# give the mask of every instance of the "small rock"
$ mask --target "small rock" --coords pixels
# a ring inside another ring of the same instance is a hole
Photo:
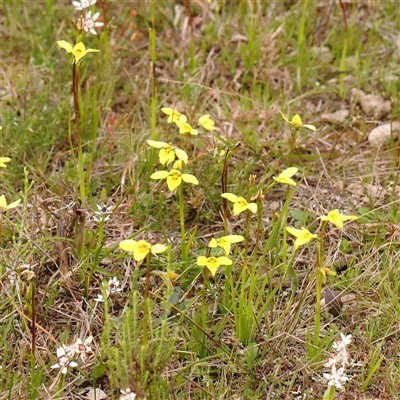
[[[86,395],[86,398],[89,400],[99,400],[106,399],[108,398],[107,394],[103,391],[97,388],[96,389],[92,388],[90,388]]]
[[[345,109],[340,109],[342,110],[337,110],[336,112],[330,113],[324,113],[321,115],[321,119],[328,122],[337,123],[345,123],[350,114],[349,110]]]
[[[366,94],[361,90],[354,88],[350,92],[352,97],[352,101],[359,103],[363,111],[367,116],[372,117],[379,119],[385,116],[390,113],[391,109],[391,101],[385,100],[380,96],[372,94]]]
[[[335,317],[337,317],[340,313],[343,306],[343,304],[341,300],[341,293],[337,291],[334,291],[326,287],[322,295],[321,304],[322,307],[326,306],[328,308],[328,312]]]
[[[391,124],[385,124],[377,127],[370,131],[368,135],[368,140],[371,146],[375,148],[379,148],[386,143],[390,142],[391,138],[397,138],[398,134],[399,126],[399,122],[396,121]]]

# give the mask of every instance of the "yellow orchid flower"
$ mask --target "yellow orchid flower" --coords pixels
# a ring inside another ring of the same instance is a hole
[[[165,107],[160,110],[165,114],[169,116],[167,122],[168,123],[176,122],[178,120],[184,115],[175,109]]]
[[[73,62],[77,64],[80,62],[81,58],[85,56],[87,53],[94,52],[100,52],[100,50],[94,49],[86,49],[84,44],[81,42],[77,43],[74,47],[71,44],[64,40],[60,40],[62,41],[57,41],[57,43],[61,48],[65,49],[68,53],[72,53],[74,55],[74,59]]]
[[[173,165],[172,168],[173,169],[181,170],[183,166],[183,161],[181,160],[176,160]]]
[[[187,153],[178,148],[172,146],[167,143],[163,142],[155,141],[151,140],[147,140],[147,143],[152,147],[160,149],[159,156],[160,163],[163,165],[167,165],[174,161],[175,157],[187,164],[188,158]]]
[[[9,162],[12,160],[8,157],[0,157],[0,167],[6,168],[8,166],[4,163]]]
[[[119,243],[119,247],[123,250],[128,252],[132,252],[134,259],[138,262],[143,261],[150,252],[154,254],[158,254],[166,251],[166,246],[162,244],[158,244],[152,245],[145,240],[141,240],[137,241],[127,239],[129,240],[124,240]]]
[[[297,129],[301,127],[304,127],[309,129],[313,131],[316,131],[316,127],[314,125],[304,124],[302,122],[301,118],[298,113],[293,117],[291,121],[280,111],[280,113],[286,122],[287,122]]]
[[[295,250],[302,245],[307,243],[313,239],[317,238],[318,236],[317,234],[313,234],[305,228],[303,226],[301,229],[297,229],[290,227],[286,227],[286,230],[291,234],[296,237],[295,244]]]
[[[175,120],[175,124],[177,125],[180,130],[180,134],[185,134],[187,133],[191,135],[198,135],[198,131],[192,127],[188,122],[187,124],[187,118],[185,115],[181,115],[179,119]]]
[[[166,271],[168,272],[164,272],[160,275],[167,281],[172,281],[178,278],[180,275],[176,273],[173,271]]]
[[[225,265],[232,265],[232,260],[231,260],[227,257],[221,256],[223,257],[211,257],[200,256],[197,260],[197,265],[202,266],[206,266],[210,271],[213,277],[214,277],[219,267]]]
[[[182,181],[193,184],[198,185],[198,180],[194,175],[182,173],[178,169],[173,169],[170,171],[158,171],[154,173],[149,177],[152,179],[167,179],[167,183],[168,187],[171,192],[175,190],[182,182]]]
[[[208,114],[201,116],[198,121],[198,125],[201,126],[208,131],[211,131],[216,130],[215,125],[214,127],[215,123],[212,119],[208,118],[211,116]]]
[[[22,199],[19,199],[7,205],[7,203],[6,199],[4,195],[1,195],[0,198],[0,214],[4,213],[4,211],[14,208],[20,204],[21,200]]]
[[[246,210],[250,210],[253,214],[257,212],[257,204],[255,203],[248,203],[247,200],[242,197],[239,197],[234,194],[230,193],[224,193],[220,196],[234,203],[233,213],[234,215],[235,216]]]
[[[208,245],[208,247],[214,248],[219,247],[221,247],[224,251],[226,255],[230,255],[231,244],[240,242],[244,240],[244,237],[240,235],[229,235],[218,238],[219,239],[212,238]]]
[[[343,229],[343,222],[346,221],[356,220],[359,217],[355,216],[347,216],[340,213],[338,209],[334,209],[327,214],[327,216],[322,216],[317,218],[323,221],[328,221],[332,223],[337,227],[340,229]]]
[[[282,184],[286,184],[292,186],[296,186],[296,182],[290,178],[298,172],[298,168],[294,167],[291,167],[286,169],[282,172],[280,174],[278,177],[273,177],[273,179],[277,182]]]
[[[333,271],[328,268],[324,267],[320,268],[319,267],[319,272],[322,274],[323,278],[323,279],[324,284],[326,280],[326,275],[332,275],[330,276],[336,275],[336,272]]]

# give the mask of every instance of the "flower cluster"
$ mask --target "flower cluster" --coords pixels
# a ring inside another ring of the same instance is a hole
[[[194,175],[182,172],[184,167],[188,162],[188,157],[185,151],[182,150],[177,147],[165,142],[156,141],[152,140],[148,140],[147,143],[154,148],[160,149],[159,156],[159,161],[163,166],[167,166],[173,162],[174,162],[171,170],[166,170],[154,172],[149,178],[156,180],[166,179],[168,189],[172,192],[180,186],[184,182],[198,185],[198,180]],[[193,128],[188,122],[187,116],[172,108],[162,108],[161,111],[168,116],[167,123],[174,123],[179,129],[180,134],[185,134],[195,136],[199,134],[198,130]],[[200,117],[198,121],[198,126],[203,128],[208,131],[216,130],[215,126],[215,122],[211,119],[209,113]]]
[[[165,107],[160,110],[165,114],[168,115],[167,123],[175,123],[179,129],[180,134],[187,134],[196,136],[199,134],[198,130],[193,128],[188,122],[188,119],[186,115],[180,113],[178,110]],[[207,131],[212,131],[216,130],[215,122],[211,119],[209,114],[205,114],[198,119],[198,127],[201,127]]]
[[[77,11],[84,11],[84,15],[81,18],[81,20],[78,25],[78,28],[82,28],[88,33],[95,35],[97,35],[95,28],[104,26],[104,22],[96,22],[100,16],[99,11],[92,15],[92,10],[87,11],[87,9],[94,5],[97,0],[73,0],[72,4]]]
[[[327,361],[324,365],[324,367],[329,368],[332,372],[323,374],[324,378],[328,381],[328,386],[333,386],[340,390],[343,386],[343,384],[347,382],[349,378],[346,376],[345,371],[346,366],[349,364],[350,359],[350,355],[348,351],[347,347],[351,342],[352,334],[346,335],[342,333],[340,335],[340,339],[333,344],[333,348],[334,352],[330,356]]]
[[[0,224],[1,222],[1,218],[4,213],[8,210],[16,207],[20,204],[21,200],[19,199],[7,205],[7,201],[4,195],[0,195]],[[0,157],[0,167],[3,168],[7,168],[6,162],[7,163],[11,161],[12,160],[8,157]],[[0,125],[0,130],[2,130],[2,128]]]
[[[106,298],[107,298],[111,295],[113,295],[117,293],[122,291],[122,288],[119,287],[120,283],[118,279],[115,277],[112,278],[108,280],[106,291]],[[97,299],[96,297],[95,301],[100,302],[104,302],[104,298],[102,294],[98,294]]]
[[[93,337],[90,336],[83,341],[79,338],[72,343],[63,345],[57,349],[57,363],[51,366],[51,369],[56,369],[60,368],[63,375],[67,374],[69,368],[74,368],[78,366],[78,362],[74,361],[75,356],[79,356],[84,363],[91,352],[92,354],[92,349],[89,345],[93,341]]]
[[[336,209],[329,212],[326,216],[321,216],[317,218],[325,223],[330,222],[340,229],[343,229],[344,225],[343,224],[344,221],[350,221],[355,220],[359,217],[355,216],[347,216],[342,214]],[[291,234],[296,237],[295,246],[295,250],[302,245],[305,244],[318,237],[318,235],[312,233],[302,226],[301,229],[296,229],[291,227],[287,227],[286,230]]]

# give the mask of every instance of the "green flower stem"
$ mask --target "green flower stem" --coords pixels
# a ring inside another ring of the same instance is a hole
[[[73,94],[75,117],[76,131],[77,145],[78,151],[79,177],[80,193],[82,207],[86,205],[85,182],[84,165],[82,149],[82,144],[80,128],[80,121],[79,98],[79,73],[78,66],[74,61],[72,72],[72,80]]]
[[[2,227],[3,217],[1,211],[0,213],[0,246],[2,246]]]
[[[203,269],[203,281],[202,294],[201,292],[202,297],[201,316],[201,326],[204,332],[207,330],[207,319],[206,298],[206,288],[208,281],[208,270],[205,266]],[[206,341],[207,337],[205,334],[202,341],[203,345],[203,350],[206,350]],[[204,356],[206,355],[205,353]]]
[[[245,246],[243,262],[243,267],[246,271],[247,267],[247,262],[249,243],[250,229],[251,215],[251,211],[247,209],[246,229],[245,232]]]
[[[289,139],[289,145],[291,156],[291,160],[290,160],[292,163],[292,157],[295,151],[296,147],[296,142],[297,138],[298,128],[294,127],[292,129],[292,134],[290,138]]]
[[[149,7],[150,5],[150,12],[151,26],[149,29],[150,46],[151,66],[151,72],[152,76],[151,85],[152,92],[151,93],[151,136],[152,140],[157,140],[158,135],[156,129],[156,113],[157,101],[156,90],[157,86],[156,67],[156,36],[155,19],[154,12],[155,4],[155,0],[150,0]]]
[[[324,393],[323,398],[322,400],[334,400],[335,396],[335,387],[333,386],[328,386],[328,387]]]
[[[256,232],[255,249],[258,249],[258,244],[259,244],[261,228],[262,220],[262,215],[263,211],[262,206],[262,202],[260,198],[257,198],[256,204],[257,202],[257,225]]]
[[[320,235],[320,242],[316,260],[316,308],[315,317],[314,340],[314,351],[316,356],[318,350],[319,336],[320,330],[320,316],[321,306],[320,306],[322,291],[323,279],[324,277],[321,271],[324,265],[325,253],[325,232],[327,224],[327,221],[323,221],[321,228]]]
[[[241,273],[240,290],[239,299],[238,312],[239,316],[238,317],[239,321],[238,328],[238,337],[242,338],[244,334],[244,329],[246,329],[246,302],[247,304],[246,295],[246,291],[247,271],[248,267],[247,263],[248,259],[248,254],[247,256],[249,245],[249,236],[251,217],[251,211],[247,210],[247,215],[245,237],[245,247],[243,259],[243,265]]]
[[[61,398],[62,396],[64,391],[64,387],[65,375],[61,373],[60,375],[60,379],[59,380],[56,394],[56,398]]]
[[[149,299],[150,277],[150,254],[149,252],[146,258],[146,278],[145,283],[144,298],[143,321],[143,338],[142,342],[143,346],[146,346],[148,342],[148,333],[149,303]]]
[[[184,208],[183,187],[183,182],[179,187],[179,206],[180,210],[179,212],[180,218],[181,238],[182,258],[182,262],[187,262],[187,256],[186,252],[187,252],[185,240],[186,236],[185,229]]]

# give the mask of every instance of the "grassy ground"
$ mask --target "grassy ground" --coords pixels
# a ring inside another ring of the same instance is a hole
[[[369,146],[367,132],[381,124],[399,121],[400,14],[398,1],[245,1],[123,2],[100,0],[91,8],[105,24],[95,36],[75,29],[79,13],[67,2],[48,0],[44,2],[3,1],[0,7],[1,35],[0,156],[12,158],[0,172],[1,193],[9,203],[21,199],[20,205],[1,213],[0,254],[0,399],[134,399],[197,399],[323,399],[388,399],[400,399],[400,318],[398,169],[399,153],[397,139],[378,149]],[[171,193],[164,180],[151,179],[153,172],[172,169],[160,164],[157,151],[145,142],[149,139],[167,142],[184,150],[190,158],[183,172],[196,176],[199,184],[185,183]],[[341,333],[352,336],[344,389],[328,389],[326,361]],[[233,245],[229,257],[233,264],[219,267],[214,277],[198,257],[225,256],[223,250],[207,247],[211,239],[226,234],[242,235],[244,240]],[[198,128],[199,136],[181,135],[175,123],[168,123],[162,107],[177,108],[195,129],[199,117],[209,113],[217,130]],[[76,103],[72,91],[72,56],[58,46],[57,41],[75,42],[78,38],[88,47],[102,51],[85,55],[79,64]],[[123,251],[118,244],[127,238],[166,245],[166,251],[137,263],[131,251]],[[391,104],[387,112],[366,112],[352,93],[353,88],[380,96]],[[258,212],[245,211],[235,216],[232,202],[220,198],[223,192],[233,193],[257,204]],[[318,237],[296,249],[287,227],[306,228]],[[346,222],[343,229],[317,218],[335,209],[359,219]],[[57,358],[57,349],[92,336],[89,348]],[[296,167],[295,187],[272,180],[288,167]],[[304,127],[296,129],[284,120],[279,111],[292,118],[298,112],[305,123],[317,126],[315,132]],[[334,122],[329,114],[345,109],[344,119]],[[97,223],[97,204],[110,207]],[[337,295],[337,307],[326,305],[333,290]],[[51,366],[67,362],[67,374]],[[131,395],[120,392],[130,387]]]

